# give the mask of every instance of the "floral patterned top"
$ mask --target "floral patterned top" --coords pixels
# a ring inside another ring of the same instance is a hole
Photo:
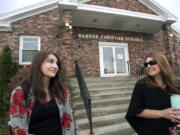
[[[35,101],[35,99],[32,95],[32,93],[31,89],[26,100],[25,99],[25,94],[23,89],[19,86],[13,90],[11,97],[10,108],[10,120],[9,125],[10,125],[12,130],[11,134],[14,135],[33,135],[28,133],[28,129],[31,115],[32,109],[34,105]],[[74,121],[72,115],[72,109],[70,108],[68,100],[66,100],[65,104],[63,104],[56,98],[55,98],[57,105],[59,109],[60,122],[61,124],[63,135],[75,135],[74,128]],[[66,95],[65,97],[67,97]]]

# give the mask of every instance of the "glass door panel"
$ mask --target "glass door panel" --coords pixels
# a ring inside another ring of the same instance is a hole
[[[116,64],[115,62],[116,68],[116,74],[125,73],[126,73],[126,66],[125,53],[124,48],[122,48],[116,47],[115,50],[115,54]]]
[[[114,74],[114,68],[113,53],[113,48],[111,47],[103,47],[103,68],[104,74]]]

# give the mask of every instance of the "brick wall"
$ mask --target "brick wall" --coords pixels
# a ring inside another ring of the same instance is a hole
[[[87,2],[87,4],[94,5],[103,6],[113,8],[123,9],[132,11],[145,13],[152,14],[156,15],[156,13],[155,13],[151,10],[146,7],[141,3],[137,0],[90,0],[92,1]]]
[[[174,47],[175,45],[175,54],[177,63],[180,65],[180,43],[175,43]]]
[[[89,39],[78,39],[77,36],[76,36],[72,39],[76,42],[74,42],[74,51],[73,53],[74,59],[78,60],[80,64],[83,71],[85,71],[85,75],[88,76],[99,76],[100,72],[99,61],[99,42],[111,42],[122,43],[126,43],[128,44],[129,56],[129,60],[138,63],[143,63],[144,59],[145,56],[151,52],[160,52],[165,53],[167,52],[166,47],[164,44],[163,32],[161,31],[154,35],[144,34],[145,33],[125,32],[107,30],[97,29],[77,28],[74,28],[74,35],[78,35],[76,34],[79,33],[91,33],[101,35],[110,35],[126,37],[126,36],[133,37],[141,37],[143,38],[143,42],[131,41],[124,41],[120,42],[116,40]]]
[[[59,18],[58,10],[57,9],[48,12],[33,16],[13,23],[12,22],[13,30],[12,32],[0,32],[0,45],[2,46],[6,45],[10,45],[13,50],[13,53],[12,53],[15,60],[18,61],[19,51],[19,40],[20,35],[33,35],[40,36],[41,38],[41,49],[45,50],[49,50],[56,51],[56,48],[58,48],[57,42],[57,38],[55,37],[58,32]]]
[[[128,32],[99,29],[73,27],[73,29],[67,29],[60,21],[72,23],[72,11],[64,11],[60,16],[58,9],[54,9],[54,10],[27,18],[13,23],[13,32],[0,32],[0,46],[10,45],[13,51],[13,57],[15,61],[18,61],[19,51],[19,39],[20,35],[33,35],[41,37],[41,50],[49,50],[57,53],[62,61],[64,66],[66,69],[68,76],[75,76],[74,69],[74,60],[78,60],[81,68],[85,75],[86,76],[100,76],[99,51],[99,45],[98,47],[99,42],[117,42],[121,43],[120,41],[113,40],[91,39],[80,39],[76,37],[79,32],[86,33],[90,33],[106,35],[107,34],[118,36],[142,37],[144,42],[126,41],[121,41],[124,43],[128,43],[129,57],[131,61],[135,61],[138,63],[142,63],[145,57],[148,53],[158,51],[156,52],[161,52],[173,57],[173,59],[177,60],[180,65],[180,43],[175,43],[173,37],[167,37],[168,33],[167,33],[166,29],[161,30],[158,32],[152,35],[142,33]]]

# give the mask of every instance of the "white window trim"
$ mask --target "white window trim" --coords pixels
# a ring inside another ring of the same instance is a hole
[[[23,38],[34,38],[38,39],[38,51],[40,51],[41,44],[40,40],[41,42],[41,37],[39,36],[32,36],[22,35],[20,36],[20,40],[19,53],[19,64],[22,65],[28,65],[32,63],[30,62],[23,62],[22,60],[22,56],[23,42]]]
[[[176,39],[176,40],[179,44],[180,40],[180,36],[177,36]]]

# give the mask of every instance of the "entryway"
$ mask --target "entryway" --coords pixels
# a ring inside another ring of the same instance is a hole
[[[123,43],[105,42],[99,42],[99,46],[100,62],[100,73],[101,77],[107,77],[124,76],[128,76],[128,66],[127,61],[129,61],[128,49],[128,45],[127,43]]]

